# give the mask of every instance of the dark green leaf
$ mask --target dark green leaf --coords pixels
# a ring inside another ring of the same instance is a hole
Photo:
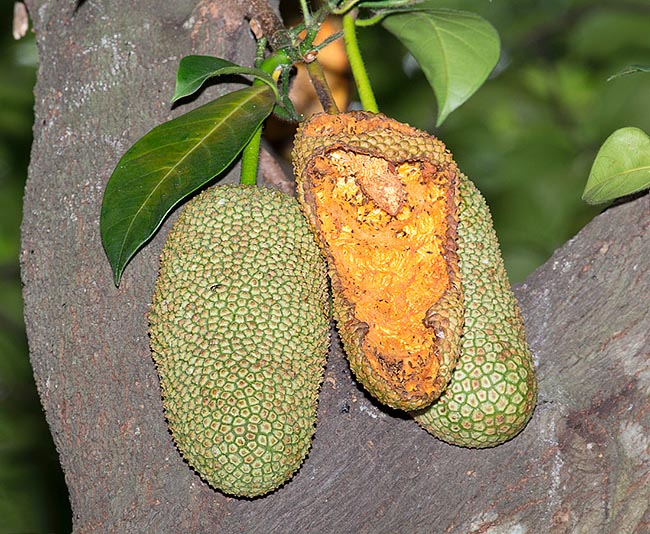
[[[275,103],[274,92],[267,85],[255,85],[225,95],[188,113],[154,128],[131,147],[121,159],[108,182],[103,199],[100,224],[103,244],[113,270],[115,283],[118,284],[125,266],[138,249],[153,235],[173,206],[220,173],[233,161],[250,139],[255,131],[270,113]]]
[[[463,103],[482,85],[497,63],[500,52],[500,43],[498,34],[491,24],[481,17],[473,13],[444,9],[429,8],[431,1],[411,7],[412,11],[389,14],[381,23],[401,41],[412,54],[422,69],[435,93],[438,104],[437,126],[441,124],[449,114]]]
[[[273,112],[277,117],[285,121],[290,122],[297,122],[301,120],[301,116],[295,109],[288,95],[282,95],[281,99],[281,103],[277,104],[274,109]]]
[[[650,72],[650,66],[641,65],[635,64],[637,65],[630,65],[624,68],[617,73],[607,78],[607,82],[620,77],[641,72]]]
[[[195,56],[184,56],[179,63],[177,75],[175,91],[172,100],[174,102],[179,99],[192,94],[198,90],[209,78],[229,74],[236,74],[249,75],[261,80],[271,87],[278,97],[276,84],[271,76],[267,73],[259,69],[240,66],[224,59],[210,56]]]
[[[595,204],[615,199],[641,190],[650,187],[650,139],[644,131],[634,127],[627,127],[614,131],[602,145],[594,161],[582,198],[588,203]]]
[[[289,85],[291,72],[291,68],[288,64],[282,71],[280,78],[281,84],[281,95],[280,100],[276,105],[273,111],[276,116],[283,120],[290,122],[297,122],[301,120],[301,115],[296,110],[289,96]]]

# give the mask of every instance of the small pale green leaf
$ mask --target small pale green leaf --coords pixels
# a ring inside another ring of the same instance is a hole
[[[641,190],[650,187],[650,138],[643,130],[632,127],[618,129],[608,137],[601,147],[594,161],[582,198],[590,204],[596,204],[612,200]]]
[[[650,66],[644,65],[632,64],[634,65],[629,65],[624,68],[617,73],[607,78],[607,82],[617,78],[628,75],[642,72],[646,72],[646,73],[650,72]]]
[[[118,285],[125,266],[140,247],[151,238],[171,209],[180,201],[222,172],[236,157],[251,138],[255,131],[270,113],[275,103],[274,92],[267,85],[255,85],[225,95],[190,112],[158,126],[146,134],[129,149],[118,163],[105,189],[101,211],[100,227],[103,244],[114,274],[114,281]]]
[[[422,69],[434,91],[438,104],[437,126],[441,124],[449,114],[463,103],[482,85],[494,68],[499,58],[500,50],[500,43],[498,34],[491,24],[481,17],[473,13],[453,10],[429,8],[431,1],[413,6],[414,11],[402,12],[388,15],[381,23],[400,40],[412,54]]]
[[[202,56],[194,55],[184,57],[181,59],[177,73],[176,84],[172,102],[194,93],[210,78],[222,75],[233,74],[249,75],[261,80],[271,87],[278,97],[277,87],[272,77],[267,73],[259,69],[240,66],[224,59],[210,56]]]

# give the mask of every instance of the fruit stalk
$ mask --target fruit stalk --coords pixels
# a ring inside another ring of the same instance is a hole
[[[256,185],[259,160],[259,156],[263,126],[261,124],[248,143],[244,148],[242,154],[242,158],[240,180],[240,185]],[[270,56],[262,62],[259,68],[264,71],[270,74],[277,83],[280,76],[282,68],[292,63],[292,61],[285,52],[279,52]],[[259,85],[265,82],[255,79],[252,85]]]
[[[343,16],[344,41],[353,76],[362,105],[365,110],[376,114],[379,110],[365,67],[359,47],[355,29],[356,13],[350,12]]]

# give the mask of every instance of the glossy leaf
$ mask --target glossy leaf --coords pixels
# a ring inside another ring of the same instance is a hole
[[[250,75],[264,82],[271,87],[278,97],[276,84],[271,76],[267,73],[259,69],[240,66],[224,59],[210,56],[202,56],[194,55],[184,57],[181,59],[177,73],[176,84],[172,102],[194,93],[210,78],[222,75],[233,74]]]
[[[125,266],[138,249],[153,235],[169,212],[177,203],[223,171],[233,161],[250,139],[255,131],[270,113],[275,103],[274,92],[267,85],[255,85],[225,95],[188,113],[156,127],[134,144],[121,159],[108,182],[103,199],[100,224],[103,244],[113,270],[115,283],[118,284]]]
[[[489,22],[474,13],[444,9],[429,8],[431,1],[413,6],[414,11],[402,12],[388,15],[381,23],[402,42],[418,62],[434,91],[438,104],[437,126],[441,124],[449,114],[463,103],[482,85],[494,68],[499,58],[500,50],[499,35]]]
[[[641,190],[650,187],[650,138],[642,129],[627,127],[616,131],[608,137],[601,147],[594,161],[582,198],[588,203],[595,204],[615,199]]]

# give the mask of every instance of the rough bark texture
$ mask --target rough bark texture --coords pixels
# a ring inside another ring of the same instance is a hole
[[[149,353],[145,316],[157,270],[157,260],[168,225],[129,265],[117,290],[100,243],[98,222],[102,192],[111,171],[126,148],[154,125],[180,112],[168,106],[178,59],[189,53],[211,54],[249,63],[255,47],[241,15],[246,2],[197,0],[132,2],[85,1],[77,7],[71,0],[27,2],[39,40],[40,66],[37,86],[35,139],[24,207],[22,264],[28,335],[37,384],[67,479],[77,532],[372,532],[456,533],[543,532],[649,532],[650,526],[650,393],[649,318],[650,199],[647,195],[604,212],[518,288],[540,380],[539,406],[528,428],[515,440],[491,450],[464,450],[437,442],[407,418],[375,405],[353,382],[335,337],[323,389],[313,450],[296,477],[273,495],[251,501],[228,498],[204,484],[179,456],[165,425],[156,373]],[[225,89],[211,86],[197,104]]]

